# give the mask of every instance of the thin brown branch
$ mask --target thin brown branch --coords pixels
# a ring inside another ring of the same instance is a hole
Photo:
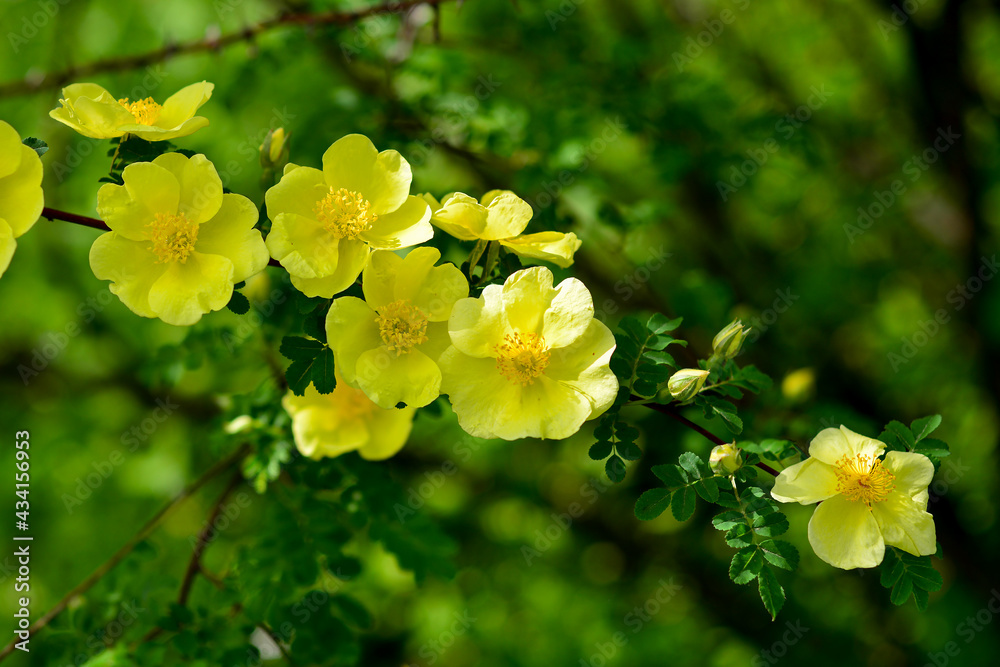
[[[112,231],[108,225],[102,220],[79,215],[51,208],[44,208],[42,212],[42,217],[55,221],[64,221],[104,231]],[[275,259],[269,258],[268,265],[280,268],[282,265]]]
[[[385,2],[368,8],[352,11],[304,12],[286,12],[240,30],[217,36],[166,45],[161,48],[144,53],[124,57],[104,59],[35,77],[10,81],[0,84],[0,98],[4,98],[33,93],[41,90],[57,88],[69,82],[86,78],[102,73],[146,67],[178,55],[211,52],[215,52],[232,45],[254,40],[257,36],[280,27],[309,27],[329,25],[348,25],[372,16],[405,12],[418,5],[425,4],[435,7],[451,0],[406,0]]]
[[[728,444],[723,440],[696,423],[688,419],[669,406],[653,403],[641,403],[646,407],[665,415],[669,416],[693,430],[697,432],[716,445],[723,445]],[[755,466],[776,477],[779,473],[768,465],[759,462]]]
[[[244,480],[242,473],[237,471],[215,503],[202,529],[199,533],[190,560],[188,564],[178,597],[178,604],[185,606],[195,579],[201,570],[201,558],[207,546],[215,538],[215,523],[222,510],[223,504],[229,496]]]
[[[137,545],[147,538],[162,521],[187,498],[193,494],[206,483],[238,462],[249,450],[249,445],[244,444],[228,456],[211,467],[196,480],[189,485],[149,520],[127,543],[83,581],[71,590],[28,629],[29,637],[44,627],[65,609],[73,599],[81,595],[94,586],[104,576],[135,549]],[[0,662],[14,651],[16,642],[12,642],[0,650]]]

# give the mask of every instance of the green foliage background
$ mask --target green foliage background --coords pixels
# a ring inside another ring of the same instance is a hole
[[[655,483],[650,468],[688,450],[707,455],[710,444],[661,415],[633,407],[643,458],[630,464],[625,482],[609,489],[600,463],[588,459],[593,423],[565,442],[477,442],[462,435],[450,415],[422,411],[408,447],[385,465],[345,459],[339,474],[365,478],[370,497],[306,498],[308,467],[293,454],[287,470],[296,483],[261,496],[245,485],[246,504],[207,551],[205,566],[242,582],[221,592],[202,577],[193,588],[194,630],[154,642],[245,648],[246,618],[227,616],[236,601],[253,613],[256,593],[277,587],[289,612],[321,584],[335,600],[296,626],[317,654],[295,664],[326,664],[359,656],[363,665],[597,665],[618,631],[627,639],[607,665],[760,665],[771,649],[791,664],[923,664],[953,641],[961,652],[950,664],[989,664],[1000,648],[994,624],[975,632],[968,623],[998,592],[997,461],[1000,336],[1000,291],[992,280],[969,298],[955,296],[993,254],[1000,213],[997,111],[1000,107],[1000,19],[992,3],[927,0],[894,25],[891,3],[872,0],[709,1],[471,0],[442,6],[438,41],[430,10],[343,27],[282,27],[217,52],[180,55],[153,66],[87,77],[122,95],[140,86],[159,101],[192,81],[212,80],[216,93],[202,111],[212,125],[177,144],[209,155],[232,190],[262,202],[256,149],[270,126],[291,131],[292,161],[315,166],[335,138],[357,131],[411,159],[416,193],[513,189],[537,207],[530,230],[575,231],[585,242],[572,272],[586,282],[608,323],[637,310],[684,317],[682,333],[703,356],[715,331],[739,315],[760,333],[744,357],[777,379],[776,388],[743,408],[747,436],[808,439],[823,427],[842,423],[874,437],[885,423],[940,412],[952,451],[931,489],[946,582],[925,613],[891,605],[876,572],[834,571],[814,557],[804,537],[811,508],[786,507],[802,563],[784,582],[790,599],[772,623],[753,590],[728,582],[729,551],[703,509],[682,525],[669,515],[641,524],[631,511],[638,494]],[[272,317],[290,313],[294,291],[274,268],[247,286],[259,320],[222,311],[187,331],[132,315],[90,272],[86,257],[96,231],[43,219],[23,238],[0,288],[1,476],[13,475],[12,433],[30,428],[32,447],[33,612],[36,618],[130,538],[148,517],[233,445],[220,433],[232,400],[268,379],[276,341],[266,339]],[[0,81],[37,80],[45,72],[244,28],[289,8],[281,3],[246,0],[150,2],[8,0],[0,4]],[[140,607],[119,643],[134,644],[169,613],[197,534],[224,478],[181,507],[146,544],[32,642],[32,664],[120,664],[99,647],[117,616]],[[49,119],[57,87],[0,96],[0,115],[22,134],[46,140],[46,205],[92,216],[108,143],[84,138]],[[369,532],[345,544],[350,516],[360,512],[417,542],[388,551]],[[948,127],[960,136],[925,172],[906,169]],[[655,595],[663,580],[681,586],[637,631],[634,610]],[[906,191],[863,231],[856,221],[899,178]],[[768,160],[723,200],[717,186],[762,150]],[[433,488],[414,519],[395,523],[392,500],[421,492]],[[65,496],[109,464],[113,471],[80,504],[67,508]],[[63,348],[26,384],[17,370],[54,344]],[[17,597],[5,568],[0,618],[11,619]],[[297,11],[354,8],[364,3],[313,0]],[[796,369],[812,369],[812,390],[780,381]],[[441,652],[456,615],[476,618]],[[557,526],[572,502],[585,509],[566,531]],[[809,629],[789,646],[786,622]],[[178,407],[156,422],[157,399]],[[343,627],[366,627],[356,647]],[[940,310],[948,319],[929,337],[930,323]],[[152,652],[143,665],[175,660]],[[267,451],[288,451],[278,436]]]

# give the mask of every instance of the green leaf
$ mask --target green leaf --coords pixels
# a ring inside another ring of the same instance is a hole
[[[714,503],[718,500],[720,491],[719,489],[718,478],[710,477],[709,478],[701,479],[695,482],[693,486],[698,495],[708,502]]]
[[[666,484],[667,488],[675,488],[685,486],[688,482],[687,475],[679,466],[670,464],[662,464],[651,467],[653,474]]]
[[[612,454],[612,442],[599,440],[590,447],[588,454],[591,459],[596,460],[603,460]]]
[[[34,150],[39,157],[45,154],[49,149],[49,148],[46,142],[40,139],[33,137],[27,137],[22,140],[22,144]]]
[[[760,547],[766,560],[771,564],[777,567],[792,571],[796,569],[799,562],[799,554],[797,549],[791,544],[782,540],[769,540],[762,541]]]
[[[679,521],[685,521],[693,515],[696,503],[696,492],[689,486],[685,486],[676,490],[673,494],[671,501],[671,509],[674,517]]]
[[[764,566],[764,558],[757,545],[750,545],[740,549],[734,556],[731,562],[729,573],[731,580],[738,584],[746,584],[756,577]]]
[[[737,415],[735,411],[731,412],[721,410],[713,405],[713,410],[722,418],[724,423],[729,430],[735,434],[741,433],[743,429],[743,422]]]
[[[341,616],[357,629],[363,630],[368,629],[372,626],[372,617],[365,607],[358,601],[354,598],[346,595],[336,595],[331,598],[332,605],[339,611]]]
[[[742,548],[753,544],[753,533],[751,528],[745,524],[741,524],[733,527],[726,533],[725,540],[728,546],[735,548]]]
[[[682,322],[683,318],[679,317],[671,320],[661,313],[657,313],[650,317],[645,327],[650,333],[658,335],[672,331],[678,328]]]
[[[283,356],[293,361],[300,360],[314,360],[327,345],[317,340],[295,336],[285,336],[280,344],[279,351]]]
[[[915,440],[913,432],[900,422],[895,420],[888,423],[885,428],[885,431],[890,433],[908,450],[912,450],[915,444]]]
[[[913,580],[907,577],[903,577],[891,588],[890,598],[891,602],[897,606],[905,603],[910,596],[913,590]]]
[[[717,529],[722,531],[726,531],[738,525],[747,525],[746,518],[741,511],[725,511],[715,516],[712,521],[713,526]]]
[[[317,391],[321,394],[330,394],[336,388],[336,379],[334,369],[335,365],[333,352],[332,349],[327,347],[320,354],[316,359],[313,365],[312,374],[312,381]]]
[[[914,436],[915,442],[921,441],[940,426],[942,419],[941,415],[937,414],[914,420],[911,424],[910,429]]]
[[[634,511],[636,518],[645,521],[651,520],[660,516],[670,504],[671,498],[671,493],[668,489],[660,488],[655,488],[646,491],[640,496],[636,502]]]
[[[618,483],[624,479],[626,471],[623,460],[616,455],[612,455],[607,461],[605,467],[606,476],[613,482]]]
[[[633,442],[626,442],[622,444],[619,444],[616,448],[618,455],[622,457],[624,460],[633,461],[640,459],[642,455],[642,450]]]
[[[239,315],[244,315],[250,310],[250,303],[246,296],[239,292],[234,290],[232,294],[231,298],[226,307],[231,311]]]
[[[704,476],[712,476],[702,459],[696,454],[692,452],[685,452],[680,455],[678,460],[680,465],[689,475],[689,479],[695,480],[700,479]]]
[[[916,443],[914,451],[928,456],[932,456],[938,458],[942,458],[950,456],[950,450],[948,444],[942,441],[932,438],[925,438]]]
[[[780,512],[774,512],[763,516],[758,516],[753,519],[752,524],[755,532],[759,535],[766,537],[773,537],[786,533],[789,527],[789,523],[786,516]]]
[[[286,381],[290,390],[297,396],[303,396],[307,387],[311,382],[313,360],[299,360],[293,362],[288,368],[285,373]]]
[[[785,593],[783,588],[778,581],[776,576],[770,568],[764,567],[760,573],[758,580],[760,597],[767,610],[771,615],[773,621],[783,606],[785,599]]]

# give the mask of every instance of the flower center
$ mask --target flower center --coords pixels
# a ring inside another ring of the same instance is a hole
[[[160,115],[162,107],[150,97],[130,103],[127,97],[117,101],[130,112],[134,118],[137,124],[151,126],[157,121]]]
[[[381,339],[390,352],[394,352],[397,357],[410,352],[413,347],[427,341],[426,331],[428,322],[427,318],[421,310],[411,305],[408,300],[398,300],[381,308],[376,318],[376,322],[379,327]]]
[[[835,471],[838,481],[837,490],[849,500],[856,502],[863,502],[870,508],[873,504],[884,501],[895,487],[894,482],[895,476],[883,467],[882,461],[875,457],[859,455],[852,458],[845,455],[838,461]]]
[[[338,416],[346,420],[364,419],[379,408],[362,390],[351,387],[339,381],[331,397],[331,401]]]
[[[523,386],[533,384],[536,378],[542,374],[550,363],[550,353],[542,336],[532,333],[523,334],[519,333],[506,335],[504,342],[496,346],[496,367],[500,373],[510,381]]]
[[[342,188],[335,190],[331,187],[328,193],[315,204],[314,211],[317,219],[329,233],[339,239],[353,239],[369,229],[376,220],[378,216],[370,211],[371,205],[361,194]]]
[[[174,214],[157,213],[154,220],[146,225],[152,242],[151,250],[157,255],[157,263],[179,262],[185,264],[188,257],[194,250],[198,234],[198,225],[187,219],[184,213]]]

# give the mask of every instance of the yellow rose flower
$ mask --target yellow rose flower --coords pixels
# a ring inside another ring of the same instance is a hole
[[[512,440],[528,437],[562,439],[574,434],[586,420],[599,416],[612,405],[618,390],[618,380],[608,366],[616,342],[610,330],[594,316],[592,297],[584,284],[571,277],[553,288],[553,274],[541,266],[517,271],[502,285],[488,285],[479,298],[462,299],[455,304],[448,324],[452,344],[438,360],[442,373],[441,392],[448,394],[462,428],[476,437]]]
[[[268,254],[260,233],[254,226],[258,219],[258,210],[250,200],[240,195],[223,192],[222,183],[214,166],[202,154],[189,158],[177,153],[167,153],[150,162],[129,165],[123,172],[124,185],[105,184],[98,192],[98,212],[112,231],[97,238],[90,252],[90,264],[98,279],[113,281],[110,288],[130,310],[143,317],[158,318],[168,323],[181,326],[196,323],[204,313],[224,308],[232,296],[234,285],[261,271],[268,264]]]
[[[775,482],[771,495],[780,502],[798,502],[805,505],[820,502],[809,523],[807,537],[817,556],[833,566],[844,569],[876,567],[882,561],[886,544],[918,556],[930,555],[936,552],[936,535],[932,515],[927,512],[928,488],[934,473],[933,465],[927,457],[917,453],[889,451],[883,461],[878,458],[886,448],[885,443],[857,434],[842,426],[822,430],[810,443],[809,458],[782,471]]]
[[[98,139],[108,139],[130,134],[148,141],[161,141],[189,135],[209,124],[208,119],[194,115],[200,107],[208,101],[214,88],[214,84],[203,81],[186,87],[169,97],[161,106],[150,97],[141,100],[117,99],[101,86],[91,83],[72,84],[62,90],[63,98],[59,100],[62,106],[51,111],[49,115],[54,119],[72,128],[82,135]]]
[[[322,395],[310,384],[301,398],[290,392],[282,399],[283,406],[292,418],[292,431],[296,446],[303,455],[313,459],[338,456],[356,450],[362,458],[369,460],[382,460],[391,457],[403,447],[409,437],[416,408],[384,409],[375,404],[360,390],[339,381],[333,393]]]
[[[28,231],[40,217],[44,206],[44,195],[41,186],[43,172],[41,160],[34,150],[22,144],[20,135],[8,124],[0,119],[0,277],[9,265],[16,248],[16,239]]]
[[[574,233],[545,232],[521,235],[533,215],[529,204],[509,191],[494,190],[485,194],[480,202],[462,193],[453,193],[444,197],[440,203],[430,194],[423,195],[433,211],[431,223],[459,240],[496,240],[511,251],[522,257],[547,261],[563,268],[572,265],[574,253],[582,244]]]
[[[450,344],[448,320],[455,302],[468,296],[468,284],[462,272],[451,264],[434,267],[440,256],[439,250],[420,246],[402,258],[390,251],[376,251],[364,271],[362,280],[365,300],[352,297],[343,297],[333,302],[326,321],[327,335],[334,354],[338,371],[347,383],[360,388],[381,408],[392,408],[401,402],[413,407],[423,407],[440,395],[441,372],[437,364],[438,357]]]
[[[266,192],[267,212],[273,223],[266,242],[270,253],[289,273],[294,286],[308,296],[329,298],[350,286],[363,270],[373,249],[398,249],[417,245],[433,237],[429,207],[421,198],[409,195],[411,168],[398,152],[390,150],[379,153],[368,138],[354,133],[338,140],[323,155],[323,170],[288,164],[279,183]]]

